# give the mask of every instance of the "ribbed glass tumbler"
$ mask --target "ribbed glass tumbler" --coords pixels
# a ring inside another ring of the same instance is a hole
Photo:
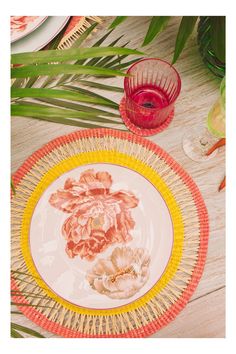
[[[179,95],[181,88],[181,80],[179,75],[175,68],[168,63],[160,59],[144,59],[137,62],[129,68],[128,72],[129,76],[124,78],[124,88],[126,99],[126,112],[131,122],[135,125],[141,128],[156,128],[163,124],[173,110],[175,101]]]

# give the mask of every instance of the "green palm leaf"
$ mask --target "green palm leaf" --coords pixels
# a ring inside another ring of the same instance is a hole
[[[102,66],[101,64],[99,65],[99,63],[105,59],[107,60],[109,57],[109,59],[112,58],[118,54],[113,54],[111,55],[106,55],[104,59],[104,56],[98,57],[94,57],[91,59],[87,61],[86,60],[86,65],[92,66],[94,65],[98,66]],[[107,47],[114,47],[117,42],[123,37],[123,35],[119,37],[109,44]],[[125,55],[127,55],[126,53]]]
[[[74,126],[82,128],[88,128],[86,129],[95,128],[99,128],[104,127],[104,125],[97,123],[98,124],[90,123],[88,122],[90,121],[82,121],[59,117],[55,118],[56,117],[46,116],[44,113],[41,117],[40,115],[34,116],[34,114],[30,112],[29,113],[28,115],[24,113],[23,112],[22,116],[29,117],[33,119],[37,119],[54,123],[57,123],[65,125]],[[120,128],[120,130],[124,130],[122,129]]]
[[[15,323],[11,323],[11,329],[14,333],[15,336],[16,333],[14,332],[18,331],[29,334],[34,337],[40,338],[44,338],[45,337],[36,331],[21,325]],[[20,337],[24,337],[21,335],[17,336]]]
[[[36,100],[36,103],[34,100],[33,104],[38,106],[45,107],[45,103],[58,107],[66,108],[78,111],[88,112],[92,112],[96,114],[97,115],[107,116],[109,117],[120,118],[120,115],[112,112],[99,109],[94,107],[82,105],[74,102],[71,102],[58,99],[50,98],[41,98]],[[21,99],[20,103],[27,105],[31,105],[33,103]]]
[[[120,24],[127,19],[128,16],[117,16],[114,21],[113,21],[109,27],[109,28],[113,29],[119,25]]]
[[[71,74],[90,75],[113,76],[127,76],[124,72],[118,71],[110,69],[88,66],[79,65],[61,64],[46,64],[40,65],[35,66],[35,65],[16,67],[11,70],[11,78],[23,78],[35,76],[54,76],[59,75],[63,73]]]
[[[77,81],[83,85],[90,87],[99,89],[104,90],[112,91],[117,92],[119,92],[123,93],[123,88],[115,86],[109,85],[107,85],[91,81],[85,80],[79,80]]]
[[[87,90],[83,88],[71,85],[62,85],[64,86],[60,86],[64,89],[72,91],[72,93],[76,95],[78,94],[82,94],[86,96],[91,97],[95,100],[97,100],[97,104],[98,104],[111,107],[115,109],[119,109],[119,105],[115,102],[111,100],[93,92],[89,90]],[[87,102],[91,103],[93,103],[89,101],[89,97]],[[100,100],[100,104],[99,102]],[[95,101],[94,103],[96,103]],[[75,93],[76,92],[78,93]]]
[[[41,295],[37,295],[33,293],[25,291],[15,290],[12,289],[11,291],[11,295],[18,297],[16,296],[23,296],[21,295],[25,296],[32,297],[37,297],[43,299],[45,299],[45,296]]]
[[[34,306],[40,308],[47,308],[51,309],[53,308],[49,306],[39,305],[34,305],[26,303],[21,303],[23,302],[18,303],[14,302],[11,302],[11,305],[23,307],[30,307]]]
[[[48,49],[57,49],[58,46],[66,31],[68,27],[69,26],[65,26],[58,34],[47,46]]]
[[[62,62],[74,60],[101,57],[113,55],[129,55],[134,54],[139,55],[144,53],[139,51],[127,48],[117,47],[94,47],[90,48],[75,48],[63,50],[47,50],[43,51],[14,54],[11,56],[11,60],[12,64],[40,64],[54,62]]]
[[[181,21],[176,40],[174,55],[172,62],[173,65],[177,60],[183,49],[189,37],[193,31],[195,24],[198,18],[197,16],[183,16],[182,20]]]
[[[14,338],[25,338],[23,336],[12,328],[11,329],[11,337]]]
[[[118,76],[126,76],[126,74],[118,69],[118,66],[124,64],[124,69],[131,61],[122,64],[122,60],[126,58],[131,54],[139,55],[140,51],[126,48],[128,42],[120,47],[115,47],[122,36],[115,39],[106,47],[100,47],[114,29],[109,30],[104,36],[94,43],[91,48],[78,48],[84,41],[96,26],[97,22],[86,30],[74,44],[72,49],[62,51],[56,50],[52,50],[30,53],[25,53],[12,55],[12,63],[18,64],[20,63],[24,65],[13,67],[11,73],[14,80],[11,93],[13,101],[12,106],[12,116],[21,116],[85,128],[91,128],[103,126],[109,124],[116,125],[118,129],[124,129],[118,111],[118,104],[115,102],[94,92],[96,90],[106,90],[123,93],[123,89],[116,86],[110,86],[103,83],[95,82],[86,79],[90,76],[102,78]],[[99,109],[93,105],[107,107],[104,109]],[[94,88],[93,92],[88,88]],[[43,77],[48,77],[44,80],[43,81]],[[74,64],[70,63],[76,60]],[[81,101],[86,104],[80,104]],[[110,109],[117,111],[113,112]]]
[[[18,270],[12,269],[11,268],[11,273],[14,274],[15,277],[15,274],[25,275],[29,276],[29,273],[27,272],[23,272]],[[35,279],[40,279],[42,278],[38,277],[34,276]]]
[[[14,184],[12,178],[11,179],[11,188],[14,195],[16,193]]]
[[[99,47],[106,39],[113,30],[110,30],[109,32],[105,34],[105,35],[92,45],[92,47]],[[70,75],[63,75],[61,79],[60,78],[59,83],[63,83],[68,80],[76,79],[76,76]],[[86,63],[84,62],[87,62],[86,65],[88,65],[88,64],[87,59],[80,59],[75,62],[75,64],[82,65]],[[101,59],[99,58],[95,58],[96,62]],[[111,44],[107,45],[110,46]]]
[[[58,118],[66,118],[83,119],[103,123],[107,123],[120,124],[121,122],[114,119],[108,119],[91,112],[85,112],[58,108],[46,106],[47,107],[42,107],[31,105],[17,104],[11,105],[11,112],[12,116],[21,116],[38,118],[41,117],[57,119]]]
[[[109,65],[109,63],[111,63],[116,60],[120,63],[122,63],[120,62],[128,56],[126,55],[111,55],[113,56],[109,56],[99,59],[99,60],[96,65],[97,66],[108,67]],[[121,47],[125,47],[129,42],[127,42]]]
[[[93,47],[99,47],[109,36],[113,31],[113,29],[112,29],[106,33],[104,33],[106,34],[102,37],[91,46]]]
[[[74,44],[73,42],[72,48],[78,47],[81,46],[81,45],[86,39],[95,28],[98,24],[96,21],[95,23],[94,23],[83,32],[77,40],[75,40]]]
[[[29,298],[33,298],[42,299],[43,297],[39,295],[29,294],[27,295],[26,293],[22,292],[22,293],[17,292],[19,293],[15,292],[11,292],[11,295],[15,297],[22,297],[22,295],[27,298],[27,297]]]
[[[138,62],[136,61],[142,59],[140,58],[136,59],[134,59],[127,62],[121,63],[117,65],[110,67],[110,69],[115,70],[124,69],[130,66],[136,62]]]
[[[11,94],[12,98],[17,97],[22,98],[26,97],[37,98],[59,98],[74,101],[78,101],[107,106],[118,107],[116,103],[100,96],[86,91],[86,95],[83,90],[72,86],[66,86],[69,88],[77,89],[77,92],[70,91],[66,90],[61,90],[41,88],[32,88],[12,89]]]
[[[72,48],[77,47],[79,47],[86,39],[95,28],[98,24],[99,23],[95,23],[88,27],[85,32],[81,34],[79,38],[73,43]],[[49,77],[42,85],[42,87],[44,87],[48,85],[54,81],[53,77]],[[60,37],[56,42],[52,44],[49,49],[56,49],[62,37],[61,35]],[[38,77],[29,79],[34,81],[33,83],[37,81],[38,79]],[[71,76],[69,75],[63,75],[63,80]],[[28,84],[27,83],[26,87],[32,87],[32,85]]]
[[[84,112],[66,109],[63,109],[46,106],[47,107],[42,107],[31,105],[16,104],[18,105],[12,105],[11,110],[12,116],[21,116],[33,118],[63,124],[86,128],[104,127],[104,124],[108,124],[117,125],[118,129],[122,129],[122,120],[113,119],[109,119],[105,117],[89,113],[90,112]]]
[[[145,38],[142,46],[145,46],[151,42],[163,29],[168,22],[170,18],[170,16],[154,16],[152,19],[150,24]]]
[[[26,88],[30,88],[36,83],[39,78],[40,77],[30,77],[24,87]]]
[[[25,83],[26,83],[26,79],[25,78],[23,79],[15,79],[11,86],[13,88],[17,88],[24,87]]]
[[[126,58],[127,57],[126,55],[122,55],[122,56],[115,57],[114,59],[110,61],[106,64],[105,65],[106,68],[109,68],[113,66],[118,63],[119,65],[122,61],[122,60]],[[138,60],[137,58],[136,60]]]

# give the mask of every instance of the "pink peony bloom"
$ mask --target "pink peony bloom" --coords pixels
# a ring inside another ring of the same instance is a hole
[[[141,248],[132,249],[128,247],[124,247],[120,248],[116,247],[108,259],[99,259],[93,267],[87,272],[87,279],[91,287],[99,293],[107,296],[113,299],[124,299],[129,298],[136,294],[145,284],[149,277],[149,271],[150,257],[147,251]]]
[[[10,23],[11,27],[11,31],[15,31],[19,32],[20,31],[24,31],[28,24],[33,21],[37,18],[39,17],[37,16],[11,16]]]
[[[117,242],[120,243],[126,242],[132,239],[130,232],[134,227],[135,224],[129,209],[136,207],[138,203],[138,199],[131,192],[123,191],[111,192],[112,179],[110,174],[106,172],[96,172],[91,169],[82,173],[79,180],[67,179],[63,189],[60,189],[51,195],[49,201],[52,206],[62,211],[71,214],[65,221],[62,227],[62,234],[67,241],[66,250],[68,256],[72,258],[78,255],[82,258],[89,260],[93,260],[97,254],[103,252],[108,246]]]

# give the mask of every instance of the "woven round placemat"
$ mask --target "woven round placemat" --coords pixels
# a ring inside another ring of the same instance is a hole
[[[174,110],[172,111],[163,124],[156,128],[143,128],[139,127],[132,123],[127,114],[126,109],[126,100],[125,96],[124,96],[121,101],[119,106],[119,110],[124,123],[129,130],[135,134],[141,136],[151,136],[160,133],[166,129],[172,121],[174,116]]]
[[[202,197],[196,185],[183,168],[158,146],[150,141],[132,134],[109,129],[95,129],[76,132],[53,140],[29,157],[13,176],[13,181],[16,187],[16,193],[12,198],[12,286],[13,300],[27,317],[40,326],[47,330],[64,337],[143,337],[148,336],[160,329],[174,319],[188,301],[200,279],[206,259],[209,232],[207,211]],[[100,310],[89,309],[74,305],[62,299],[48,288],[34,267],[29,249],[29,225],[34,208],[42,194],[49,184],[62,174],[78,166],[99,162],[111,163],[126,166],[135,171],[141,171],[156,186],[169,207],[174,221],[174,245],[170,261],[164,273],[153,288],[145,295],[132,303],[112,309]]]

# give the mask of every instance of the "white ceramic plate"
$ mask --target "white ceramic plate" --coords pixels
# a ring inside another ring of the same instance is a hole
[[[26,36],[35,30],[46,20],[48,16],[11,16],[10,27],[11,25],[11,43],[12,43]]]
[[[46,19],[42,25],[41,25],[35,30],[23,38],[22,38],[16,42],[12,43],[11,50],[12,54],[25,52],[38,51],[46,45],[61,31],[68,21],[70,17],[68,16],[51,16]]]
[[[173,238],[173,229],[171,217],[166,204],[161,195],[153,185],[143,176],[132,170],[118,165],[97,163],[78,167],[62,175],[51,184],[42,195],[36,206],[31,220],[30,235],[30,245],[33,261],[41,277],[54,293],[66,300],[82,307],[97,309],[115,308],[132,302],[141,297],[153,287],[162,275],[169,261],[172,252]],[[75,242],[70,243],[72,235],[78,237],[85,242],[87,232],[90,236],[99,234],[103,235],[98,237],[99,242],[106,237],[107,244],[103,250],[103,243],[92,245],[88,252],[80,251],[76,253]],[[120,233],[124,241],[111,242],[111,229]],[[74,199],[79,195],[81,199]],[[70,251],[66,252],[66,246]]]

